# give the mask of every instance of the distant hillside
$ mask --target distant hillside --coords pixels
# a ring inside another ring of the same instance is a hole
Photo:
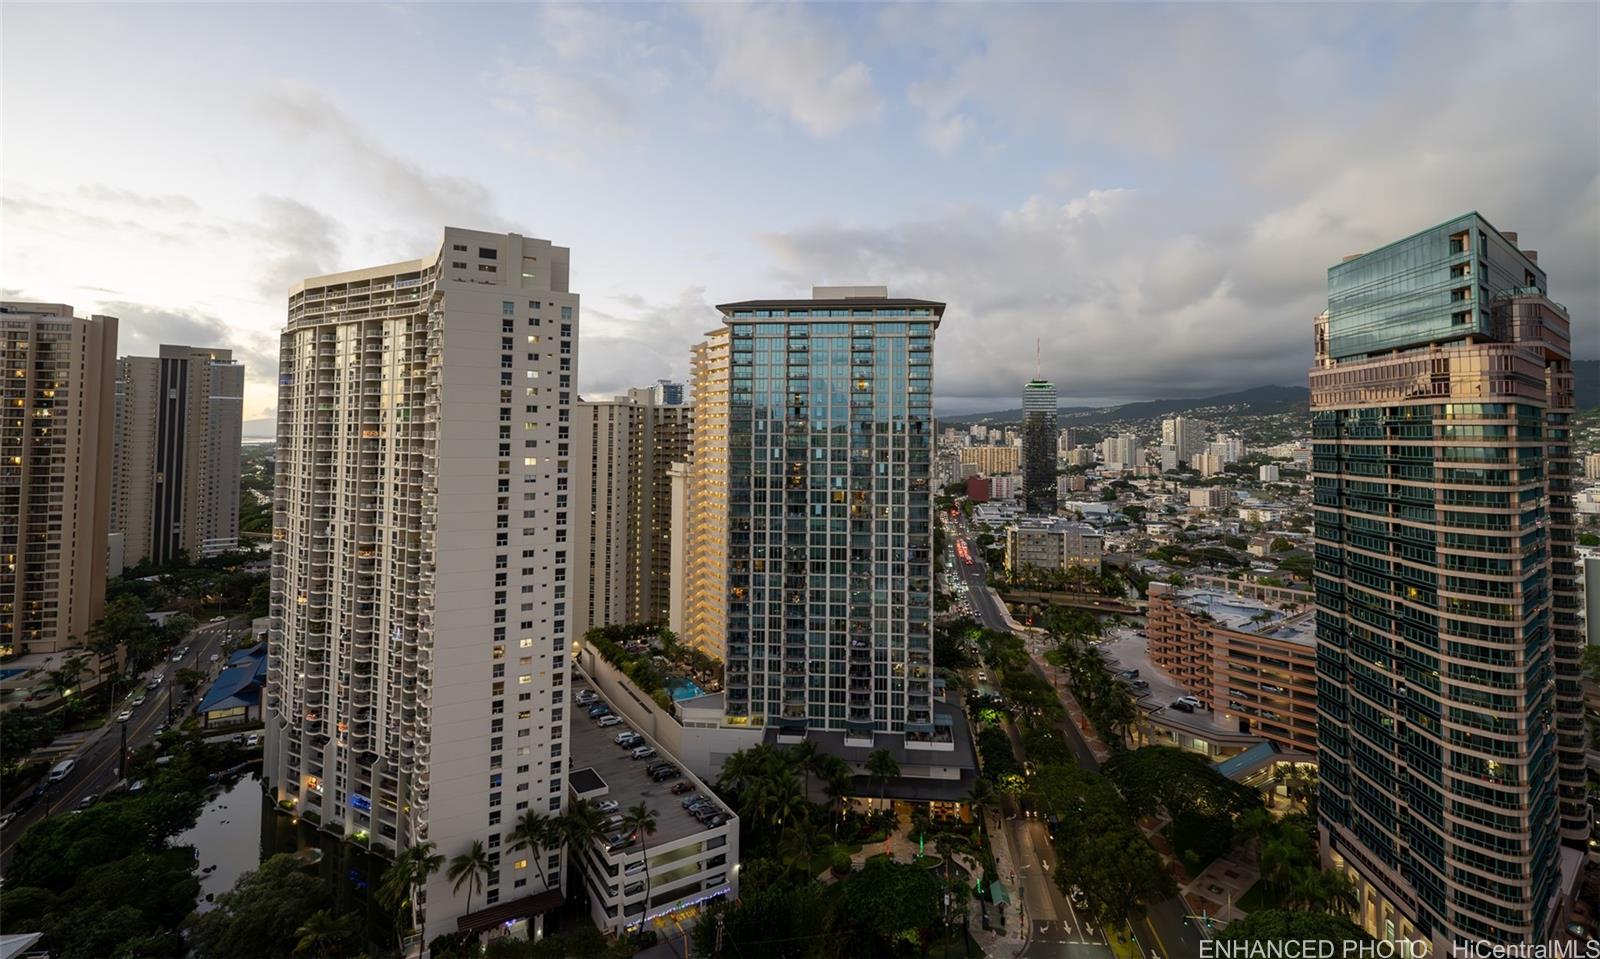
[[[1600,360],[1578,360],[1573,362],[1575,405],[1578,409],[1585,409],[1600,407]]]
[[[1102,408],[1076,407],[1061,407],[1057,416],[1062,426],[1085,426],[1119,420],[1148,418],[1199,410],[1226,412],[1236,415],[1264,415],[1305,410],[1309,402],[1308,388],[1271,385],[1208,397],[1143,401]],[[939,418],[942,426],[956,426],[978,422],[995,423],[1019,422],[1023,416],[1021,408],[987,413],[966,414]]]

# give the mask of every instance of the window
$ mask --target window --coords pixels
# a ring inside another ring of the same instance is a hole
[[[492,260],[497,259],[497,250],[493,248],[479,248],[478,253],[479,258]]]
[[[514,316],[515,306],[514,301],[502,301],[502,316]]]
[[[563,320],[570,320],[573,316],[572,307],[568,306],[562,306],[560,309],[560,318]],[[564,326],[563,329],[567,330],[570,329]]]
[[[456,252],[467,252],[468,248],[465,244],[454,244],[451,249]]]

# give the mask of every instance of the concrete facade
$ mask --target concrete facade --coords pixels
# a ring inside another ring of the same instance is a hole
[[[4,376],[0,408],[0,649],[7,653],[51,653],[78,646],[102,611],[108,567],[117,329],[118,319],[106,316],[77,317],[69,305],[22,302],[0,303],[0,371]]]
[[[155,357],[124,356],[118,362],[111,529],[121,537],[121,559],[127,566],[146,561],[159,565],[171,562],[181,553],[193,559],[225,552],[238,547],[242,411],[245,371],[226,349],[162,345]]]
[[[281,338],[265,774],[274,798],[324,829],[396,849],[431,840],[447,858],[483,841],[493,863],[476,909],[532,898],[562,882],[561,850],[542,850],[544,873],[502,861],[507,835],[524,809],[557,815],[565,806],[571,584],[573,580],[571,415],[577,362],[578,296],[568,289],[569,250],[525,236],[445,228],[439,248],[421,259],[309,279],[291,289],[287,327]],[[467,903],[441,871],[427,883],[421,910],[424,941],[457,927]]]

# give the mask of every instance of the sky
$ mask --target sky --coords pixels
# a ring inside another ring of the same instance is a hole
[[[1554,297],[1570,307],[1579,357],[1600,353],[1600,4],[826,4],[820,5],[4,4],[0,9],[0,297],[60,302],[120,317],[119,353],[150,354],[160,342],[231,347],[248,366],[246,434],[269,435],[288,285],[307,276],[420,257],[438,248],[444,224],[541,236],[572,249],[572,288],[581,295],[578,386],[592,397],[687,374],[689,345],[717,323],[715,303],[808,293],[811,284],[870,284],[949,303],[935,349],[936,412],[1013,408],[1036,363],[1068,405],[1201,396],[1267,384],[1303,385],[1330,264],[1474,209],[1539,253]]]

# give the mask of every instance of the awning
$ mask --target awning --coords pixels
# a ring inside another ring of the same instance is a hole
[[[510,921],[535,916],[552,910],[561,905],[565,899],[558,890],[549,890],[540,894],[500,904],[459,917],[457,927],[459,932],[481,932]]]

